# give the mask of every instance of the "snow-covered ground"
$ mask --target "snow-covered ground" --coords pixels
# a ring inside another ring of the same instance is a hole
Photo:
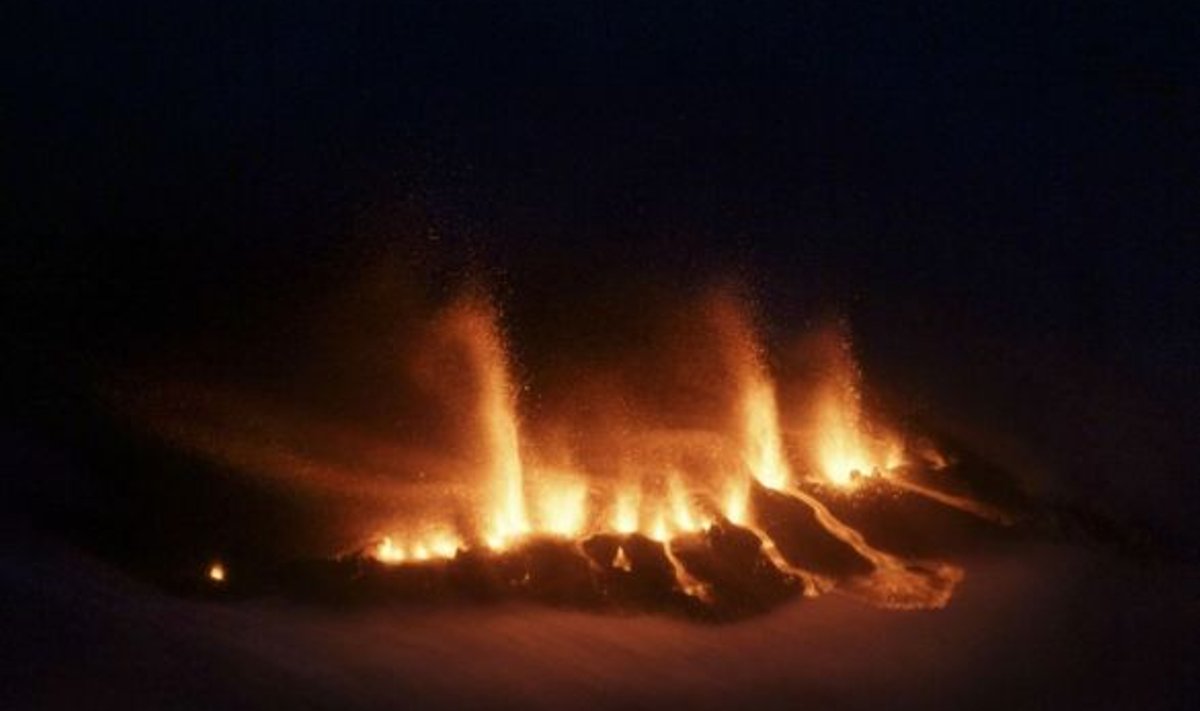
[[[787,708],[1193,708],[1200,689],[1196,570],[1135,562],[1100,551],[1060,545],[1031,544],[970,559],[962,589],[945,610],[927,612],[888,612],[836,595],[792,603],[768,615],[716,627],[657,616],[613,616],[522,606],[421,609],[404,607],[349,611],[309,608],[272,600],[225,603],[189,601],[165,595],[65,546],[18,536],[20,545],[6,550],[0,571],[4,660],[0,704],[5,709],[174,708],[523,708]]]

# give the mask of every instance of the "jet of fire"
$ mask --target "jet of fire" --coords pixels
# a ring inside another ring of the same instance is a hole
[[[484,466],[489,476],[491,493],[488,498],[491,511],[485,537],[497,545],[532,532],[527,514],[515,392],[511,380],[507,350],[499,325],[499,314],[493,304],[485,298],[473,294],[455,305],[449,314],[448,321],[466,355],[468,366],[478,385],[476,418],[484,456]]]

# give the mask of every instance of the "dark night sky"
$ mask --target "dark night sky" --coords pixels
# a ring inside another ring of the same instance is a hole
[[[1072,393],[1115,378],[1157,421],[1141,428],[1182,454],[1195,444],[1197,327],[1194,245],[1199,237],[1200,77],[1194,14],[1141,3],[1003,3],[993,7],[884,3],[871,9],[840,3],[499,3],[481,11],[458,3],[286,3],[238,5],[42,2],[6,22],[4,241],[8,414],[13,421],[57,422],[95,375],[131,351],[183,338],[204,325],[247,318],[248,304],[288,305],[336,277],[337,266],[378,248],[388,230],[426,232],[446,254],[477,255],[506,274],[516,295],[548,274],[638,272],[685,275],[736,264],[759,276],[767,309],[786,321],[801,303],[834,303],[854,316],[868,363],[902,357],[969,364],[946,388],[1042,363],[1085,362],[1092,377],[1063,388]],[[1045,401],[1011,395],[992,416],[1031,419],[1019,433],[1052,439],[1075,425],[1041,423]],[[1192,478],[1184,456],[1169,453],[1157,464],[1173,487]],[[989,370],[983,351],[996,340],[1018,344]],[[1122,420],[1103,421],[1076,440],[1130,431]],[[1054,412],[1111,405],[1069,393]],[[905,333],[942,342],[940,346],[906,345]],[[1010,382],[1039,386],[1038,376],[1020,372]],[[1072,461],[1086,469],[1105,453]]]

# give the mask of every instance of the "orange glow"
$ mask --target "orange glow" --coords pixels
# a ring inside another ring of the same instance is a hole
[[[475,296],[463,300],[449,313],[449,323],[460,339],[470,368],[477,382],[477,414],[484,462],[490,481],[490,520],[487,537],[501,543],[528,534],[532,529],[527,515],[515,395],[510,378],[507,351],[498,323],[498,312],[488,300]]]
[[[748,522],[748,510],[749,488],[745,485],[731,487],[724,502],[723,515],[730,521],[737,524],[744,524]]]
[[[634,487],[626,487],[618,492],[615,500],[612,524],[613,529],[620,533],[632,533],[637,531],[639,527],[639,519],[640,491]]]
[[[428,538],[427,545],[430,552],[434,557],[443,558],[449,558],[453,557],[461,546],[459,541],[454,537],[447,533],[437,533]]]
[[[295,451],[223,437],[218,425],[206,422],[189,430],[173,421],[172,435],[196,448],[220,446],[225,463],[249,468],[293,469],[298,482],[318,477],[322,486],[379,510],[369,523],[356,523],[351,540],[374,540],[365,553],[385,565],[450,559],[470,547],[510,551],[531,535],[578,539],[595,534],[640,534],[665,544],[682,589],[701,597],[704,592],[675,559],[669,544],[679,535],[704,531],[722,518],[751,530],[763,539],[763,552],[778,569],[806,580],[810,592],[829,589],[834,583],[789,565],[756,516],[760,486],[809,504],[822,529],[856,550],[875,570],[866,586],[892,606],[943,605],[959,575],[949,566],[935,567],[930,575],[914,573],[909,561],[878,551],[801,486],[805,476],[848,488],[860,477],[892,474],[898,486],[981,515],[991,513],[968,502],[902,482],[904,466],[949,465],[930,444],[906,452],[902,440],[883,429],[860,397],[861,378],[843,330],[820,334],[802,354],[803,366],[772,360],[755,326],[748,301],[727,290],[686,303],[660,340],[650,337],[636,358],[619,352],[596,378],[564,379],[574,410],[550,408],[535,376],[519,389],[497,306],[474,291],[436,312],[413,359],[427,367],[412,366],[437,436],[407,447],[348,435],[336,429],[283,424],[266,429],[274,442],[276,429],[294,434]],[[218,561],[207,572],[214,584],[226,581],[226,568]],[[619,547],[613,566],[629,569],[630,557]],[[398,432],[427,411],[414,407]],[[357,460],[344,452],[365,450],[374,456]],[[561,442],[547,443],[546,431],[562,432]],[[414,426],[416,440],[427,432]]]
[[[666,518],[660,511],[654,518],[647,536],[652,539],[661,542],[666,542],[669,538],[669,533]]]
[[[632,570],[632,564],[625,552],[623,547],[618,547],[616,555],[613,561],[613,567],[628,572]]]
[[[777,407],[773,388],[769,383],[757,376],[746,382],[743,405],[744,411],[744,456],[752,474],[761,484],[771,489],[782,489],[790,479],[789,467],[784,457]]]
[[[829,482],[839,486],[851,485],[855,476],[867,476],[875,474],[876,470],[859,426],[856,401],[846,399],[846,392],[827,392],[818,406],[819,431],[816,452],[821,472]]]
[[[375,545],[371,552],[373,557],[380,562],[387,564],[399,564],[411,561],[421,561],[452,558],[462,546],[461,541],[451,534],[442,530],[434,530],[405,544],[396,542],[391,536],[385,536]]]
[[[559,536],[570,537],[580,534],[585,526],[587,489],[585,481],[578,478],[551,475],[539,477],[538,494],[536,498],[538,529]]]
[[[814,430],[810,444],[817,470],[826,481],[840,487],[849,487],[860,477],[879,476],[904,464],[906,457],[899,439],[893,436],[873,433],[864,416],[860,392],[861,375],[851,353],[850,342],[843,330],[836,329],[820,335],[817,351],[824,373],[813,398]]]
[[[764,359],[764,349],[755,330],[749,306],[737,293],[727,291],[718,294],[708,306],[737,392],[735,411],[736,429],[735,440],[739,445],[741,458],[752,477],[768,489],[782,489],[791,480],[791,471],[785,455],[775,388]],[[740,506],[733,501],[730,508],[736,511]],[[736,492],[726,496],[737,497]]]
[[[678,473],[673,473],[668,483],[668,492],[673,525],[675,530],[679,532],[691,532],[703,529],[709,524],[707,518],[695,512],[690,498]]]
[[[386,563],[398,563],[403,562],[409,558],[406,552],[402,547],[396,545],[390,537],[384,537],[376,547],[374,553],[375,557],[380,561]]]
[[[809,505],[825,530],[849,545],[861,556],[872,563],[876,569],[870,579],[860,584],[860,591],[878,605],[898,609],[924,609],[944,607],[963,576],[961,569],[947,564],[933,563],[924,568],[918,568],[905,560],[872,547],[859,532],[837,519],[828,508],[812,495],[797,489],[792,494]]]

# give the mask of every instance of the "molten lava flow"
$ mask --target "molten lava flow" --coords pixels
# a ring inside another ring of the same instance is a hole
[[[791,575],[805,583],[804,593],[808,597],[813,597],[831,590],[834,586],[834,582],[827,578],[812,573],[796,566],[789,562],[771,538],[763,530],[756,528],[751,528],[763,541],[762,551],[777,569]]]
[[[664,553],[681,590],[690,597],[710,603],[715,599],[712,587],[689,573],[686,568],[673,551],[670,544],[663,546]]]
[[[1015,520],[1013,516],[997,507],[963,496],[958,496],[951,494],[898,477],[888,479],[892,485],[912,492],[994,523],[1006,526],[1014,524]]]
[[[828,482],[843,488],[852,486],[857,477],[893,474],[907,463],[905,451],[898,438],[889,434],[873,437],[869,432],[862,411],[860,390],[861,376],[852,356],[849,338],[839,329],[823,336],[826,340],[824,351],[828,372],[816,398],[816,432],[814,448],[819,470]],[[966,497],[952,495],[898,476],[887,476],[887,482],[892,485],[1001,525],[1011,525],[1013,518],[999,509]],[[948,465],[943,455],[927,443],[921,443],[917,455],[936,470]]]
[[[837,519],[821,501],[803,490],[795,489],[789,492],[811,507],[821,525],[830,533],[853,548],[855,552],[871,563],[876,568],[871,578],[855,588],[864,596],[881,606],[899,609],[934,609],[944,607],[963,576],[961,569],[947,564],[933,563],[919,566],[872,547],[859,532]]]

